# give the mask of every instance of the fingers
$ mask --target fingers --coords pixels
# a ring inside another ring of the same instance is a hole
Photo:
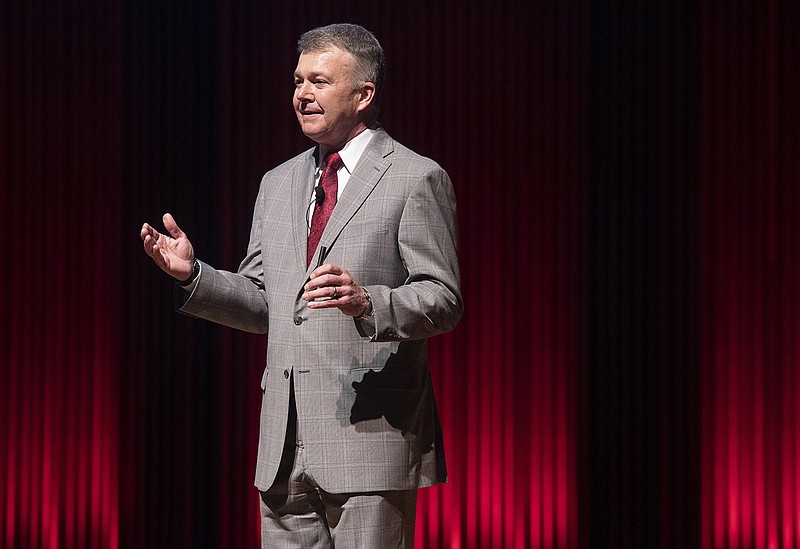
[[[303,297],[308,303],[309,308],[313,309],[328,308],[346,308],[350,305],[356,293],[354,287],[350,286],[328,286],[309,291],[304,293]]]
[[[349,275],[346,270],[339,266],[334,264],[324,264],[314,270],[310,275],[310,277],[312,280],[323,275],[329,274],[334,275],[342,275],[346,274]]]
[[[308,292],[323,288],[353,286],[355,282],[348,271],[336,265],[331,264],[327,264],[321,266],[313,271],[310,276],[310,280],[306,285],[304,289]]]
[[[162,218],[164,226],[174,239],[180,238],[186,236],[183,232],[179,227],[170,213],[165,213]]]
[[[152,258],[155,263],[163,270],[167,270],[167,265],[160,246],[159,245],[159,240],[162,236],[158,231],[145,222],[140,232],[140,235],[143,241],[145,253]]]
[[[140,236],[143,242],[146,253],[152,257],[155,252],[155,248],[156,242],[159,236],[158,232],[152,227],[149,224],[145,223],[142,228],[140,232]]]
[[[336,265],[328,264],[320,267],[313,272],[311,278],[304,288],[305,291],[302,298],[307,301],[309,309],[339,308],[345,315],[356,316],[364,309],[364,293],[360,285],[355,281],[347,270]]]
[[[304,289],[305,291],[302,298],[307,301],[319,301],[335,299],[339,299],[348,296],[350,286],[343,284],[339,278],[324,276],[326,277],[318,277],[313,283],[309,282]]]
[[[158,231],[151,226],[147,223],[144,223],[142,227],[140,232],[140,236],[143,241],[149,236],[153,239],[157,239],[159,235]]]
[[[352,282],[348,272],[340,267],[331,264],[327,264],[319,267],[312,272],[309,282],[305,285],[303,299],[310,302],[338,299],[346,295],[345,287]]]
[[[318,276],[310,280],[305,287],[306,290],[313,290],[319,288],[331,286],[341,286],[349,284],[350,281],[339,275],[326,274],[324,275]]]

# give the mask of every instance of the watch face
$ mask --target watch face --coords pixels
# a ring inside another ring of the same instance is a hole
[[[364,320],[370,318],[374,315],[374,310],[372,302],[370,293],[364,288],[362,288],[364,293],[364,297],[367,303],[367,308],[365,312],[361,315],[355,318],[359,320]]]

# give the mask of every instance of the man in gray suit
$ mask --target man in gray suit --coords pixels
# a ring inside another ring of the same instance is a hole
[[[263,177],[255,206],[248,251],[237,272],[220,271],[196,259],[192,245],[169,213],[162,218],[169,236],[144,223],[141,234],[145,249],[158,266],[177,280],[180,312],[251,332],[267,334],[267,363],[262,379],[261,424],[255,483],[261,494],[262,540],[263,547],[347,547],[380,548],[413,546],[417,489],[446,481],[442,436],[427,360],[426,338],[454,329],[463,309],[458,268],[455,196],[449,177],[439,165],[394,141],[376,121],[385,64],[383,50],[372,34],[357,25],[341,24],[310,30],[299,41],[293,103],[301,129],[318,145],[271,170]]]

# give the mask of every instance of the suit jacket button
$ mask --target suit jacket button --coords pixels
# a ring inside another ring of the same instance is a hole
[[[298,326],[302,324],[303,322],[303,318],[299,316],[296,316],[294,319],[294,324]]]
[[[285,378],[288,379],[290,375],[290,373],[288,369],[285,369],[283,373]]]

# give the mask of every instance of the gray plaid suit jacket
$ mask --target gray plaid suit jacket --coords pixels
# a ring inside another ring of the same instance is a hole
[[[275,478],[286,436],[290,383],[293,374],[298,423],[310,472],[323,490],[334,493],[413,489],[447,481],[442,436],[428,365],[426,338],[453,329],[463,310],[456,251],[457,241],[455,198],[450,178],[439,165],[397,143],[379,126],[350,177],[320,240],[317,256],[324,245],[329,251],[325,262],[342,266],[372,294],[375,330],[335,309],[310,310],[300,296],[318,257],[306,268],[307,225],[306,212],[313,191],[316,149],[308,150],[264,175],[254,210],[248,253],[235,274],[202,264],[202,275],[191,294],[178,290],[178,311],[250,332],[267,334],[267,358],[261,386],[263,393],[255,486],[266,491]]]

